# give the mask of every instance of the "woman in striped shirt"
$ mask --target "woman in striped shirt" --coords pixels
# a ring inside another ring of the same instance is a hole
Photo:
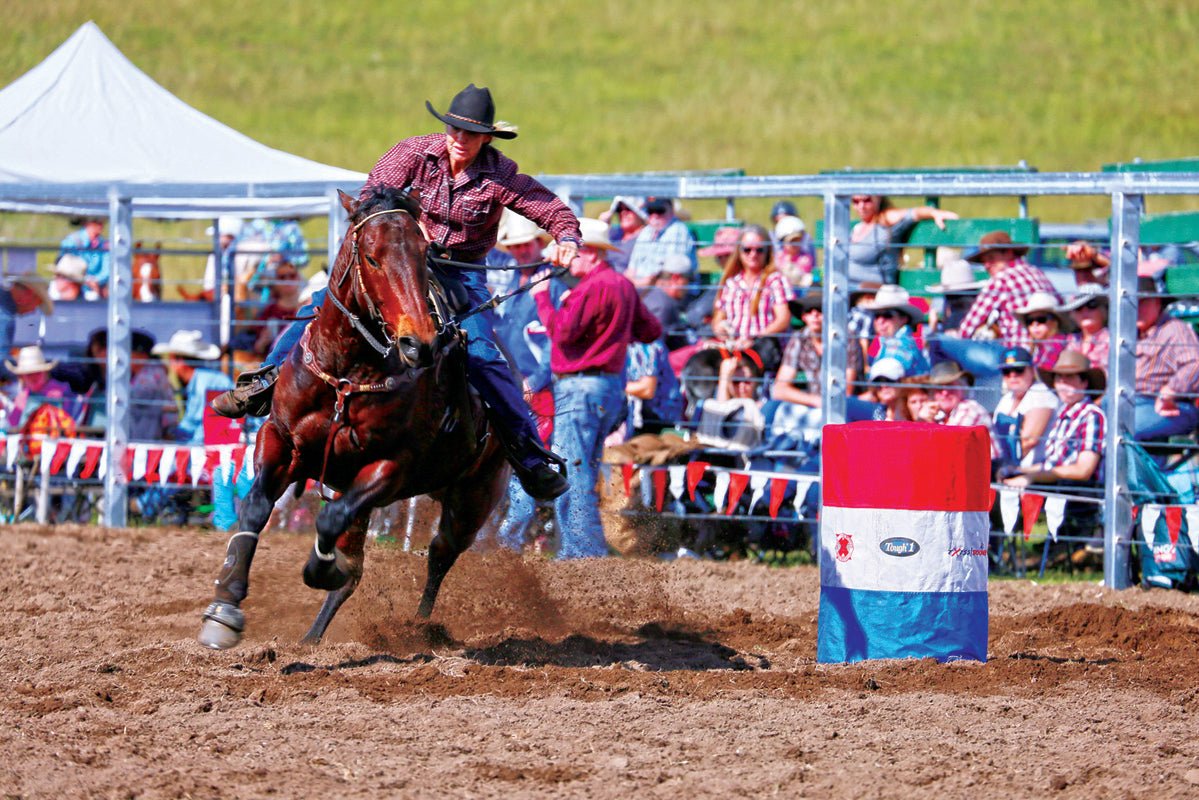
[[[778,337],[788,330],[792,318],[788,303],[792,294],[791,286],[783,274],[775,268],[770,237],[764,227],[750,225],[742,229],[736,250],[729,256],[721,278],[712,321],[712,330],[716,337],[733,350],[742,350],[754,347],[773,371],[783,351]]]

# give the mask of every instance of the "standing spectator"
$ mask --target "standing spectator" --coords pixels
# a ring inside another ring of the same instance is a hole
[[[625,392],[628,403],[628,415],[626,421],[628,438],[644,433],[660,433],[664,430],[676,427],[682,418],[684,405],[679,383],[669,363],[668,354],[662,339],[647,343],[634,341],[629,344],[625,373]]]
[[[16,431],[21,429],[37,409],[44,404],[49,403],[63,409],[70,417],[75,418],[78,412],[77,397],[67,384],[52,378],[50,374],[58,361],[46,361],[41,348],[35,345],[21,348],[18,352],[16,362],[6,360],[5,366],[18,380],[17,390],[7,414],[7,423],[9,430]]]
[[[1016,315],[1026,329],[1030,345],[1028,349],[1032,353],[1035,367],[1039,369],[1046,369],[1056,363],[1058,357],[1068,344],[1067,333],[1073,329],[1072,321],[1059,307],[1058,298],[1053,294],[1042,292],[1034,292],[1023,306],[1015,310]]]
[[[1079,331],[1068,336],[1068,348],[1082,353],[1087,356],[1092,366],[1107,373],[1110,348],[1110,334],[1107,326],[1108,316],[1108,298],[1104,287],[1096,283],[1088,283],[1080,286],[1078,294],[1061,306],[1059,310],[1070,314]]]
[[[861,219],[851,228],[848,277],[851,282],[876,281],[886,284],[897,284],[900,244],[917,221],[932,220],[938,228],[944,229],[946,220],[958,219],[957,213],[927,206],[905,209],[894,208],[886,197],[878,195],[858,195],[852,197],[852,204]]]
[[[865,308],[873,314],[874,333],[879,337],[879,348],[874,360],[893,358],[902,363],[906,376],[929,373],[929,364],[914,335],[914,327],[925,320],[925,314],[911,302],[909,293],[900,286],[887,284],[879,288],[873,301],[866,304]]]
[[[629,258],[626,276],[637,286],[647,286],[660,271],[667,255],[673,253],[685,255],[691,263],[691,277],[698,273],[693,238],[685,222],[675,216],[673,202],[668,198],[651,198],[647,199],[645,207],[648,222],[636,236]]]
[[[789,307],[792,291],[786,278],[776,270],[768,233],[761,226],[751,225],[741,230],[737,248],[728,258],[721,277],[712,322],[712,331],[717,340],[732,350],[756,349],[767,371],[772,371],[780,361],[782,348],[778,337],[790,328],[791,312]]]
[[[556,500],[556,511],[562,538],[559,558],[603,556],[607,551],[599,514],[596,484],[604,440],[619,424],[625,412],[623,373],[630,341],[653,342],[662,335],[661,326],[640,300],[633,284],[607,266],[606,254],[614,248],[608,239],[607,226],[597,220],[581,219],[582,243],[570,269],[580,283],[563,295],[557,308],[552,305],[547,284],[538,284],[533,290],[538,310],[552,342],[551,364],[554,374],[555,427],[553,448],[565,459],[571,471],[569,489]]]
[[[216,228],[208,227],[205,232],[210,239],[219,230],[219,252],[209,254],[206,263],[201,290],[198,294],[191,292],[181,285],[178,292],[186,299],[210,301],[214,299],[217,287],[222,274],[227,275],[231,281],[235,278],[236,241],[243,226],[243,221],[240,217],[222,216],[218,218]]]
[[[815,261],[815,249],[811,239],[808,235],[803,220],[797,216],[789,216],[780,217],[774,228],[774,242],[778,250],[776,258],[777,266],[794,288],[812,286]]]
[[[97,300],[106,295],[110,272],[110,263],[109,242],[103,234],[104,220],[99,217],[73,218],[72,224],[81,226],[62,240],[57,260],[67,255],[74,255],[84,260],[87,264],[83,281],[85,300]]]
[[[82,427],[102,428],[107,425],[106,392],[107,350],[107,328],[97,328],[89,334],[82,358],[70,359],[56,363],[49,377],[67,384],[79,400],[79,411],[75,418]]]
[[[0,360],[8,358],[11,354],[12,344],[15,332],[16,318],[40,309],[44,315],[48,316],[54,312],[54,305],[49,296],[45,279],[33,274],[10,277],[6,286],[0,286]],[[0,366],[0,380],[6,380],[13,377],[6,367]]]
[[[1060,402],[1057,397],[1039,378],[1033,363],[1033,356],[1027,349],[1017,347],[1006,350],[1002,355],[1000,367],[1005,391],[993,413],[993,427],[1001,463],[1031,465],[1042,461],[1044,453],[1043,435]]]
[[[608,211],[600,215],[600,219],[609,224],[610,240],[615,248],[609,255],[609,263],[612,268],[621,273],[626,271],[636,238],[648,221],[643,198],[635,197],[615,197]]]
[[[220,347],[204,341],[201,332],[193,330],[182,330],[174,333],[166,344],[156,344],[150,352],[155,356],[164,356],[168,373],[178,381],[183,401],[183,414],[174,433],[174,439],[196,445],[204,444],[203,414],[207,404],[207,392],[215,390],[222,391],[232,388],[232,381],[223,373],[211,368],[210,364],[220,356]]]
[[[134,330],[132,336],[130,373],[130,439],[136,441],[158,441],[170,438],[178,423],[178,405],[164,365],[157,359],[151,358],[155,342],[153,336],[144,331]]]
[[[1138,279],[1138,302],[1136,360],[1136,395],[1134,401],[1134,418],[1135,438],[1139,441],[1163,440],[1173,435],[1190,433],[1195,429],[1199,416],[1194,396],[1199,390],[1199,339],[1189,325],[1163,313],[1163,299],[1155,294],[1153,278],[1143,277]]]

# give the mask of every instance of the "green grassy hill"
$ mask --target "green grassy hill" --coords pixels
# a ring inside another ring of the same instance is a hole
[[[6,9],[7,42],[0,50],[0,86],[34,66],[87,19],[92,19],[134,63],[191,105],[265,143],[317,160],[364,171],[398,138],[435,129],[423,101],[442,107],[469,80],[492,87],[502,117],[520,125],[521,137],[503,148],[529,172],[595,172],[742,167],[752,174],[812,173],[827,168],[1031,164],[1045,171],[1098,169],[1103,162],[1199,155],[1199,99],[1189,79],[1199,72],[1199,5],[1173,2],[920,0],[824,3],[766,0],[517,3],[486,0],[294,2],[196,3],[191,0],[15,0]],[[1067,221],[1107,215],[1106,199],[1034,200],[1033,214]],[[966,213],[1012,213],[1010,201],[964,201]],[[764,201],[742,206],[742,216],[763,217]],[[816,202],[800,208],[808,217],[819,213]],[[1154,210],[1175,206],[1155,199]]]

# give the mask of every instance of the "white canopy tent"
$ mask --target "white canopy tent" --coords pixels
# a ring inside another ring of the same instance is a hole
[[[131,63],[92,22],[87,22],[37,66],[0,91],[0,210],[46,213],[109,213],[108,192],[80,191],[119,184],[137,188],[136,192],[117,191],[132,198],[134,216],[168,218],[212,218],[221,213],[270,216],[308,216],[328,213],[331,185],[353,190],[364,182],[365,174],[322,164],[270,148],[203,114],[174,96]]]

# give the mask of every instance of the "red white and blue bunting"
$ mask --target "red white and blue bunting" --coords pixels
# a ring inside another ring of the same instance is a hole
[[[230,444],[199,446],[180,444],[134,442],[128,444],[124,459],[124,471],[129,481],[150,483],[199,486],[211,483],[211,477],[218,467],[231,465],[236,476],[244,467],[248,475],[253,478],[253,457],[246,458],[250,446],[243,444]],[[106,445],[103,440],[39,438],[42,446],[41,473],[55,478],[85,480],[104,480],[109,467]],[[18,458],[31,438],[14,433],[5,435],[5,472],[13,472]]]

